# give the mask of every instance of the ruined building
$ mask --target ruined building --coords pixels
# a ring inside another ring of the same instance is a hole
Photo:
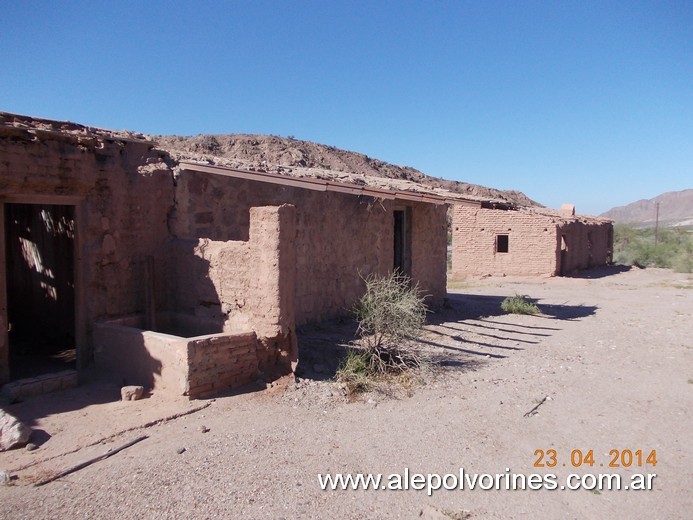
[[[613,225],[610,220],[592,217],[576,216],[573,205],[565,205],[558,212],[540,208],[528,208],[518,209],[500,205],[482,205],[475,207],[454,205],[452,223],[452,266],[451,273],[452,277],[481,276],[529,275],[562,276],[577,271],[611,263],[613,243]]]
[[[34,395],[77,384],[79,371],[94,364],[112,380],[193,398],[240,386],[261,376],[273,377],[294,369],[298,359],[296,325],[346,314],[364,291],[364,277],[399,269],[413,279],[434,309],[446,296],[447,208],[454,204],[454,274],[555,274],[608,261],[611,247],[610,223],[522,211],[485,209],[491,202],[408,181],[325,171],[312,168],[241,168],[214,157],[195,159],[161,149],[150,137],[129,132],[113,132],[75,124],[0,113],[0,384],[13,395]]]
[[[73,124],[2,113],[0,117],[0,384],[21,379],[17,392],[27,396],[77,383],[74,372],[46,376],[73,359],[77,371],[93,362],[119,381],[195,397],[244,384],[262,373],[288,372],[297,361],[296,325],[346,313],[363,291],[363,277],[397,268],[409,274],[436,307],[446,294],[446,197],[430,193],[372,187],[365,181],[356,184],[268,172],[254,172],[175,159],[145,136],[124,132],[116,133]]]

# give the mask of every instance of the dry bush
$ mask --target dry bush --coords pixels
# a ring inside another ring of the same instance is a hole
[[[358,330],[366,362],[372,374],[381,374],[397,372],[420,366],[425,362],[416,342],[422,332],[426,319],[427,308],[417,286],[412,287],[410,278],[396,271],[385,276],[372,275],[365,279],[366,291],[357,304],[355,313],[359,323]]]

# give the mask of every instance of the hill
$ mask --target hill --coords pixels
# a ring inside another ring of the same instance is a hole
[[[656,222],[656,208],[659,203],[659,224],[663,227],[693,227],[693,189],[664,193],[651,199],[637,201],[627,205],[613,208],[602,214],[600,216],[612,219],[618,224],[628,224],[638,227],[654,227]]]
[[[457,193],[479,197],[504,200],[519,206],[540,206],[520,191],[506,190],[499,190],[473,184],[431,177],[414,168],[395,165],[369,157],[363,154],[344,150],[331,146],[301,140],[270,135],[231,134],[227,135],[200,135],[188,137],[176,136],[152,136],[159,146],[180,158],[198,159],[221,158],[234,167],[258,170],[274,170],[278,167],[307,170],[312,169],[411,181],[433,188],[441,188]]]

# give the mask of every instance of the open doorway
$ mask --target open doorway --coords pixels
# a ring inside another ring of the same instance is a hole
[[[411,208],[407,208],[394,210],[393,214],[394,218],[394,256],[393,269],[411,277]]]
[[[75,314],[75,207],[70,205],[6,203],[4,216],[5,228],[5,272],[6,276],[10,379],[14,380],[74,368],[76,363]]]

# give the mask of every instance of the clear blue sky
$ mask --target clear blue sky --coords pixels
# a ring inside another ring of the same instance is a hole
[[[0,110],[112,128],[159,134],[262,133],[296,137],[356,151],[393,163],[412,166],[434,176],[462,180],[503,189],[517,189],[551,208],[571,200],[580,213],[596,214],[613,207],[668,191],[693,188],[693,1],[403,1],[157,1],[3,1],[0,10]]]

